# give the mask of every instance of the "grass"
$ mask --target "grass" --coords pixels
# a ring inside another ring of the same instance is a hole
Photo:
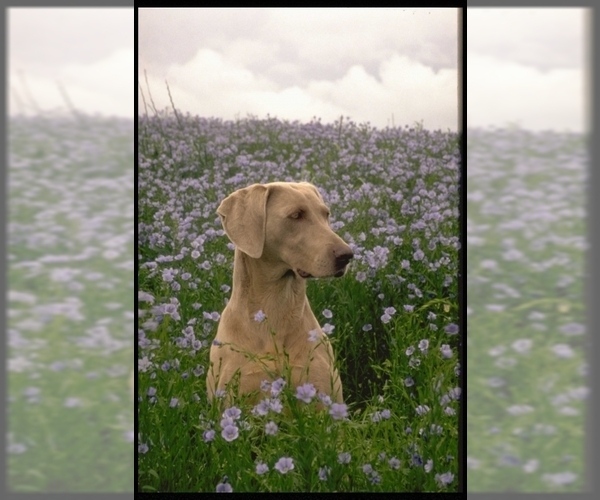
[[[138,334],[138,487],[140,492],[195,491],[458,491],[459,342],[457,286],[459,235],[458,214],[459,148],[457,134],[414,127],[377,129],[342,119],[334,124],[287,122],[272,118],[229,121],[156,111],[152,116],[139,117],[139,247],[138,292],[140,319]],[[308,280],[308,298],[321,326],[335,326],[330,335],[344,389],[346,407],[316,411],[316,395],[309,404],[298,400],[295,387],[266,387],[264,396],[281,402],[255,408],[239,399],[228,409],[222,399],[211,405],[205,392],[209,350],[221,312],[230,293],[233,253],[215,212],[219,202],[238,187],[273,181],[310,181],[319,187],[332,212],[332,227],[353,247],[356,256],[346,277],[335,280]]]
[[[468,357],[469,375],[467,457],[468,469],[473,470],[469,484],[469,492],[582,492],[584,487],[584,436],[585,400],[588,394],[586,352],[589,340],[585,332],[585,314],[583,303],[584,250],[586,246],[585,181],[588,163],[586,137],[580,134],[549,132],[533,133],[514,127],[504,130],[470,130],[468,136],[469,157],[467,205],[468,261]]]
[[[9,490],[15,492],[58,492],[63,493],[130,492],[134,465],[133,407],[127,383],[131,369],[133,316],[133,147],[131,121],[79,115],[79,121],[57,115],[17,116],[9,119],[8,222],[8,293],[7,300],[8,384],[7,481]]]

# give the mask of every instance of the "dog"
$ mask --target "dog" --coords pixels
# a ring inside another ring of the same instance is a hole
[[[255,394],[250,400],[260,400],[260,387],[263,380],[272,381],[282,376],[286,363],[291,372],[291,383],[296,387],[305,383],[312,383],[317,391],[329,395],[333,402],[343,403],[342,385],[334,363],[332,348],[310,307],[306,294],[306,282],[308,278],[340,277],[344,275],[354,252],[329,226],[329,210],[316,187],[309,183],[274,182],[266,184],[255,184],[236,191],[223,200],[217,210],[226,234],[235,246],[233,281],[230,299],[222,313],[215,340],[210,351],[210,367],[207,376],[208,398],[212,400],[217,389],[226,390],[235,375],[238,394]],[[309,341],[309,333],[318,339],[313,342]]]

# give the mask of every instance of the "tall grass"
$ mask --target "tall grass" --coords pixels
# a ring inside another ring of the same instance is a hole
[[[584,487],[584,447],[585,403],[588,393],[586,350],[588,343],[583,305],[584,275],[584,252],[586,245],[585,185],[588,165],[586,138],[580,134],[549,132],[532,133],[514,126],[503,130],[470,130],[468,136],[469,170],[467,201],[468,265],[468,325],[469,391],[467,448],[470,492],[581,492]]]
[[[8,330],[8,390],[7,481],[9,490],[19,492],[131,492],[134,462],[133,407],[127,381],[131,370],[132,332],[134,326],[133,263],[133,121],[80,115],[76,119],[56,113],[41,113],[33,116],[14,116],[8,121],[9,137],[7,193],[8,217]]]
[[[144,491],[457,491],[458,477],[459,346],[457,284],[459,238],[458,211],[459,149],[457,134],[414,127],[377,129],[342,118],[334,124],[287,122],[275,118],[226,121],[157,110],[144,99],[153,114],[139,117],[139,243],[138,418],[138,489]],[[220,201],[236,189],[258,182],[306,180],[317,185],[332,211],[331,227],[353,247],[356,256],[346,277],[335,280],[309,280],[307,293],[313,310],[332,341],[344,390],[345,406],[316,411],[317,394],[307,403],[299,400],[296,387],[265,386],[264,397],[270,400],[254,407],[239,399],[229,409],[222,399],[210,405],[205,391],[209,349],[231,288],[233,251],[215,212]]]

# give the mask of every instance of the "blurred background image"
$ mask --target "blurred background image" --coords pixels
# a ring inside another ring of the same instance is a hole
[[[7,271],[6,319],[7,345],[7,489],[12,492],[131,492],[134,467],[134,416],[130,382],[133,364],[134,308],[133,281],[134,230],[133,69],[133,8],[55,8],[51,9],[11,8],[7,10],[8,55],[7,82]]]
[[[467,464],[469,492],[580,492],[586,490],[586,410],[590,395],[588,355],[590,345],[584,303],[588,227],[586,217],[588,167],[590,90],[588,71],[590,13],[584,9],[503,9],[469,8],[467,30],[467,154],[468,158],[467,185],[467,309],[468,405]]]

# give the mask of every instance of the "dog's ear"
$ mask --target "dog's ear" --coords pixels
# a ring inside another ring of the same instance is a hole
[[[248,187],[236,191],[223,200],[217,210],[225,232],[232,242],[243,252],[253,258],[260,258],[262,254],[265,240],[266,224],[266,206],[269,190],[267,186],[260,184],[254,184]]]

